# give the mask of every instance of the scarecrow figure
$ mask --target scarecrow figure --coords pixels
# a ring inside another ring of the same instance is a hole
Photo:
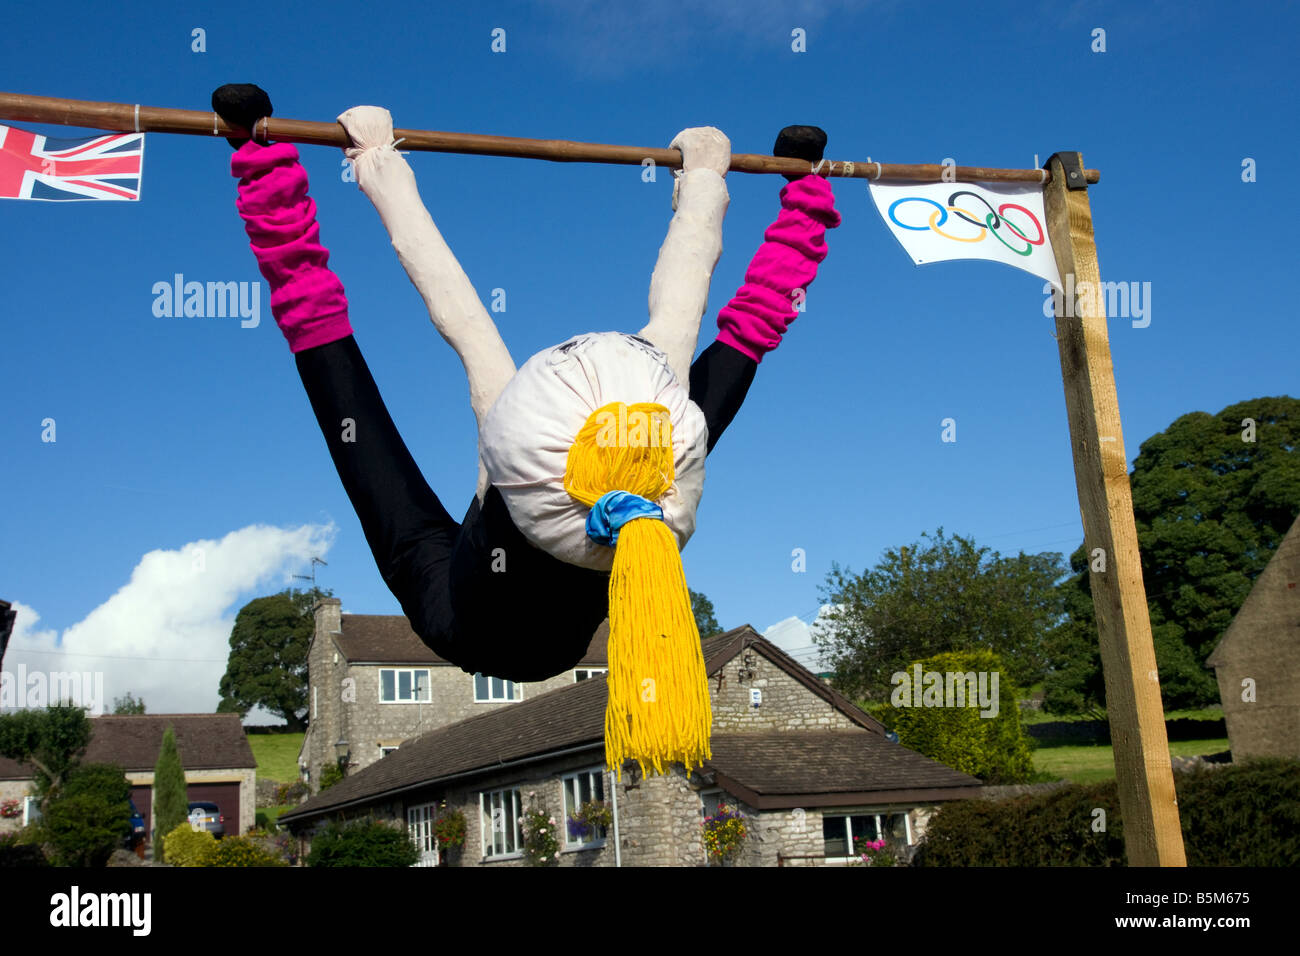
[[[417,634],[435,652],[464,670],[516,681],[539,681],[574,667],[603,619],[610,618],[606,764],[618,771],[630,757],[661,772],[670,761],[693,765],[707,758],[711,715],[702,655],[678,552],[693,533],[707,455],[737,413],[764,355],[778,346],[827,250],[823,232],[840,224],[828,180],[816,175],[790,176],[780,195],[782,209],[749,266],[744,285],[718,315],[718,338],[692,362],[713,269],[720,256],[731,144],[711,126],[682,130],[669,145],[683,154],[673,191],[673,217],[650,282],[649,323],[637,333],[587,332],[537,354],[517,369],[496,327],[421,201],[412,171],[396,147],[388,110],[357,106],[338,117],[353,145],[345,151],[439,333],[456,351],[465,368],[479,435],[479,485],[463,521],[455,520],[424,480],[390,417],[355,340],[342,285],[328,266],[306,177],[294,146],[231,139],[238,208],[271,295],[272,313],[289,343],[314,412],[382,575]],[[254,85],[226,85],[213,93],[213,108],[228,124],[250,130],[273,111],[268,96]],[[782,129],[773,154],[820,162],[827,137],[814,126]]]

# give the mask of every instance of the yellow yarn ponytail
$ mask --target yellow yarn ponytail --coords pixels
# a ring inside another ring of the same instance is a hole
[[[711,707],[699,638],[675,536],[662,520],[640,516],[627,522],[618,533],[609,590],[608,701],[605,724],[606,766],[620,775],[624,760],[636,759],[645,775],[647,761],[658,774],[671,762],[682,762],[689,770],[710,756]],[[569,451],[564,484],[568,494],[589,507],[610,491],[625,491],[654,503],[671,488],[675,476],[669,412],[663,405],[609,403],[591,414]]]

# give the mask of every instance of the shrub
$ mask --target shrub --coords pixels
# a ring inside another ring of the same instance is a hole
[[[310,792],[307,784],[303,781],[298,780],[290,783],[282,783],[277,786],[275,793],[275,803],[281,806],[295,804]]]
[[[949,803],[931,818],[913,866],[1125,866],[1123,827],[1114,780],[1088,786],[1071,785],[1048,793],[1000,801],[972,800]],[[1174,773],[1174,779],[1188,866],[1300,866],[1300,760],[1261,760],[1240,764]],[[1105,832],[1094,831],[1097,808],[1105,809]]]
[[[286,865],[284,861],[253,841],[243,837],[231,836],[215,842],[215,846],[203,865],[210,867],[274,867]]]
[[[208,865],[208,860],[216,846],[217,842],[213,834],[205,829],[196,830],[188,821],[175,827],[163,838],[166,860],[173,865],[184,867],[199,867]]]
[[[24,831],[14,831],[0,835],[0,868],[23,868],[46,867],[50,865],[39,845],[30,842],[30,835]]]
[[[306,860],[308,866],[348,867],[352,866],[369,867],[385,866],[406,867],[414,865],[419,859],[419,852],[405,831],[373,819],[341,824],[333,821],[312,838],[311,851]]]
[[[327,762],[322,768],[320,779],[320,790],[323,791],[342,781],[345,775],[342,769],[337,763]]]
[[[549,814],[548,810],[535,806],[525,811],[522,819],[521,828],[524,858],[530,866],[551,866],[558,863],[560,854],[558,837],[560,832],[555,817]]]
[[[90,867],[104,866],[114,850],[118,848],[129,831],[130,819],[129,800],[130,788],[121,767],[105,764],[83,764],[75,767],[69,772],[62,786],[51,793],[48,805],[39,826],[40,839],[49,845],[50,861],[59,866]]]
[[[896,686],[889,706],[881,709],[880,719],[899,735],[899,742],[904,746],[952,768],[979,778],[990,784],[1014,784],[1029,781],[1033,772],[1030,744],[1021,727],[1018,703],[1019,691],[996,655],[985,650],[942,653],[913,663],[906,673],[911,682],[918,664],[923,672],[998,674],[998,707],[996,716],[983,718],[977,702],[966,700],[966,706],[912,706],[911,685]]]

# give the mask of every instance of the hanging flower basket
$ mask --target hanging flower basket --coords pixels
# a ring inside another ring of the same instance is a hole
[[[570,840],[576,842],[586,841],[612,825],[613,820],[611,808],[602,801],[588,801],[571,814],[567,822],[567,829]]]
[[[466,838],[466,819],[460,808],[448,810],[444,801],[439,807],[439,814],[434,823],[434,833],[440,851],[444,852],[462,847]]]
[[[735,860],[742,849],[747,832],[747,826],[745,818],[735,806],[721,805],[715,814],[706,818],[703,823],[703,842],[710,861],[724,866]]]

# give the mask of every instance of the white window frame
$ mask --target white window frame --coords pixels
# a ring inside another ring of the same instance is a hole
[[[513,702],[523,699],[521,683],[484,675],[480,672],[471,676],[473,700],[474,703],[490,703]],[[481,678],[487,682],[488,697],[480,697],[478,682]],[[494,696],[494,682],[501,682],[503,696]]]
[[[608,788],[603,767],[596,767],[566,774],[561,777],[564,824],[564,850],[586,850],[599,848],[607,845],[608,831],[603,835],[594,835],[584,840],[573,840],[569,835],[568,822],[570,814],[581,806],[579,781],[584,777],[588,778],[593,800],[598,799],[605,803]],[[597,781],[601,796],[596,798]]]
[[[434,826],[438,815],[438,803],[428,803],[407,807],[407,828],[408,834],[420,853],[420,859],[412,866],[417,867],[437,867],[439,863],[439,849]]]
[[[481,843],[482,856],[484,860],[498,860],[518,858],[522,856],[522,827],[518,824],[523,812],[519,789],[514,787],[479,792]],[[501,828],[494,826],[493,811],[501,810]],[[513,839],[514,849],[508,849],[511,835]]]
[[[609,668],[585,667],[574,669],[574,683],[600,675],[606,675]],[[585,677],[578,677],[580,672],[585,672]]]
[[[867,809],[845,812],[823,813],[823,828],[826,820],[843,818],[847,821],[845,830],[849,855],[841,857],[825,856],[826,861],[832,863],[846,863],[858,861],[859,857],[853,850],[855,835],[852,831],[851,817],[874,817],[877,834],[885,832],[885,821],[892,816],[901,815],[904,820],[906,846],[914,846],[914,835],[912,830],[910,809],[889,808],[888,809]]]
[[[380,757],[381,759],[393,752],[395,752],[400,748],[396,745],[379,745]]]
[[[378,690],[378,699],[381,704],[395,704],[402,705],[431,703],[431,673],[429,668],[400,668],[387,667],[379,669]],[[400,674],[411,674],[411,682],[412,696],[407,699],[400,698]],[[394,673],[393,683],[395,697],[392,701],[384,699],[384,673]],[[420,689],[424,689],[424,697],[417,696]],[[416,675],[423,674],[424,678],[422,683]]]

